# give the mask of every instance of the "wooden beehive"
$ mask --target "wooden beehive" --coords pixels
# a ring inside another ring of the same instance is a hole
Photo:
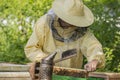
[[[30,66],[26,65],[10,64],[6,63],[0,63],[0,80],[31,80],[30,73],[29,75],[29,70]]]
[[[56,75],[66,76],[70,76],[78,78],[87,78],[94,77],[94,79],[95,80],[97,79],[98,80],[97,78],[102,78],[99,80],[103,79],[106,80],[120,80],[120,73],[114,73],[98,72],[89,72],[89,74],[86,70],[78,69],[71,68],[59,67],[54,66],[53,73]],[[0,63],[0,80],[32,80],[29,72],[30,65],[26,65],[12,64]],[[36,70],[37,73],[35,73],[36,77],[34,80],[38,80],[39,68],[41,66],[37,66],[36,68],[37,72]],[[89,79],[92,80],[93,80],[93,79]]]

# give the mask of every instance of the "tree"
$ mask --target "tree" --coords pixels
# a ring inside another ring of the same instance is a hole
[[[120,56],[120,51],[119,53],[120,47],[120,16],[119,12],[120,14],[120,8],[119,10],[120,5],[120,1],[118,0],[108,0],[110,1],[106,0],[85,0],[88,2],[86,2],[92,10],[95,16],[95,22],[91,27],[91,28],[95,34],[95,35],[99,40],[102,43],[103,47],[106,57],[106,65],[104,71],[114,71],[119,72],[120,70],[120,58],[117,57]]]
[[[24,63],[28,62],[27,58],[25,56],[24,51],[24,47],[27,42],[28,38],[29,38],[32,31],[32,27],[36,21],[41,15],[45,14],[50,7],[51,5],[51,0],[0,0],[0,31],[1,36],[0,43],[0,61],[11,62],[20,63]]]

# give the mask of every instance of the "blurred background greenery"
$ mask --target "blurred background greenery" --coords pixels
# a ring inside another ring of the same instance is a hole
[[[0,0],[0,43],[0,62],[9,62],[23,64],[29,62],[26,57],[24,53],[24,47],[32,32],[32,27],[33,29],[34,24],[38,18],[43,15],[51,8],[51,4],[53,0]],[[106,56],[106,65],[104,69],[100,69],[99,71],[114,72],[120,72],[120,0],[84,0],[84,3],[91,9],[94,14],[95,18],[95,20],[94,24],[90,26],[90,27],[93,31],[95,35],[101,43],[102,43],[104,52]],[[84,60],[84,65],[86,62],[86,60]]]

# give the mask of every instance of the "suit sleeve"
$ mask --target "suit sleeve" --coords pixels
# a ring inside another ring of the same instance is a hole
[[[44,35],[45,21],[45,17],[43,17],[35,24],[33,32],[26,45],[24,49],[26,55],[29,60],[35,62],[41,62],[41,59],[47,55],[43,52],[42,48],[44,43]]]
[[[93,33],[89,30],[88,31],[83,38],[81,47],[81,51],[87,59],[88,61],[89,62],[93,60],[98,60],[99,62],[98,66],[96,67],[100,67],[98,68],[106,66],[105,65],[105,57],[102,49],[102,45],[100,43],[96,38]]]

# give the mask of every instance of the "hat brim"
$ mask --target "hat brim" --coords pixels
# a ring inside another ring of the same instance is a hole
[[[65,10],[63,6],[62,7],[64,0],[55,0],[53,3],[52,8],[57,16],[66,22],[73,25],[80,27],[86,27],[91,25],[94,21],[94,17],[91,11],[88,7],[84,5],[84,16],[74,16],[70,14],[65,12],[64,10]]]

